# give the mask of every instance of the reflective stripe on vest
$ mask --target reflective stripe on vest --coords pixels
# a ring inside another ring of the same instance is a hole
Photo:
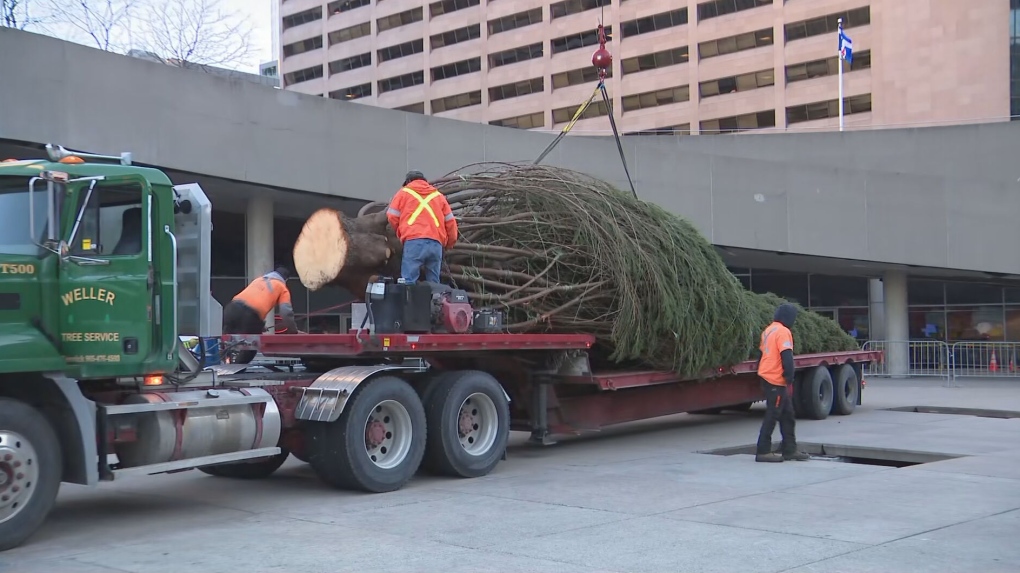
[[[401,189],[419,201],[418,207],[412,213],[407,222],[408,225],[413,225],[419,215],[426,209],[434,222],[436,227],[439,228],[440,224],[439,220],[429,203],[433,199],[441,195],[440,191],[436,191],[424,198],[414,191],[406,187]]]

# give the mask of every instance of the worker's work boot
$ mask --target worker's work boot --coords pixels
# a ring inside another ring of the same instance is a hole
[[[810,455],[803,452],[798,451],[796,452],[782,455],[782,458],[787,461],[807,461],[810,459]]]
[[[757,462],[776,463],[780,463],[784,461],[783,456],[777,453],[770,453],[763,454],[756,454],[755,461]]]

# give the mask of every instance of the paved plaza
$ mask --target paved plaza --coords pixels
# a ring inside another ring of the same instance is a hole
[[[567,439],[544,449],[526,448],[518,435],[508,457],[491,476],[467,481],[419,476],[403,490],[391,494],[370,495],[331,490],[317,480],[308,466],[292,459],[269,480],[241,483],[193,472],[127,480],[91,489],[65,485],[49,522],[26,545],[0,555],[0,571],[5,573],[356,572],[528,573],[618,572],[956,572],[1003,573],[1020,569],[1020,418],[975,416],[982,412],[928,413],[889,410],[913,406],[1020,411],[1020,381],[921,380],[899,381],[872,379],[864,393],[865,403],[852,416],[798,422],[799,439],[809,448],[848,446],[864,451],[899,450],[916,457],[936,454],[948,459],[900,468],[837,459],[757,465],[748,454],[714,455],[700,452],[753,444],[761,416],[761,406],[743,414],[685,415],[624,426],[598,435]]]

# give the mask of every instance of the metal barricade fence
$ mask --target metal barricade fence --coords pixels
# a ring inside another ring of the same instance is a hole
[[[1020,377],[1020,342],[986,342],[982,341],[974,342],[965,341],[952,343],[950,357],[954,377]]]
[[[944,342],[936,340],[906,341],[868,340],[862,346],[862,350],[877,350],[883,353],[881,359],[865,366],[864,376],[879,377],[905,376],[914,377],[930,377],[951,379],[953,375],[951,352],[950,346]]]

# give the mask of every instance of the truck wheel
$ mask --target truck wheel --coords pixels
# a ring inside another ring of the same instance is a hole
[[[428,432],[425,463],[425,468],[436,474],[468,478],[484,476],[492,471],[502,458],[506,450],[509,433],[509,406],[502,388],[495,378],[482,371],[462,371],[443,378],[435,388],[426,406]]]
[[[202,472],[212,476],[239,479],[263,479],[268,477],[276,471],[287,459],[290,453],[284,449],[280,454],[271,457],[248,461],[201,467],[197,468]]]
[[[794,384],[792,402],[796,419],[801,419],[805,418],[805,409],[802,398],[803,390],[802,390],[805,383],[805,376],[804,372],[797,372],[795,375],[795,380]]]
[[[422,461],[426,440],[425,412],[417,393],[409,384],[394,376],[383,376],[362,383],[350,398],[338,420],[331,423],[313,423],[309,425],[308,441],[309,462],[321,479],[334,487],[361,490],[374,493],[394,491],[404,486],[414,475]]]
[[[844,364],[833,369],[832,373],[833,387],[833,397],[831,413],[837,415],[849,415],[853,413],[857,403],[860,387],[858,378],[856,372],[851,364]]]
[[[0,551],[5,551],[20,545],[38,529],[54,505],[63,472],[61,447],[55,432],[45,417],[36,409],[22,402],[0,397]]]
[[[828,369],[822,366],[811,368],[804,376],[799,391],[799,395],[804,415],[807,419],[824,420],[832,409],[833,389],[832,379]]]

